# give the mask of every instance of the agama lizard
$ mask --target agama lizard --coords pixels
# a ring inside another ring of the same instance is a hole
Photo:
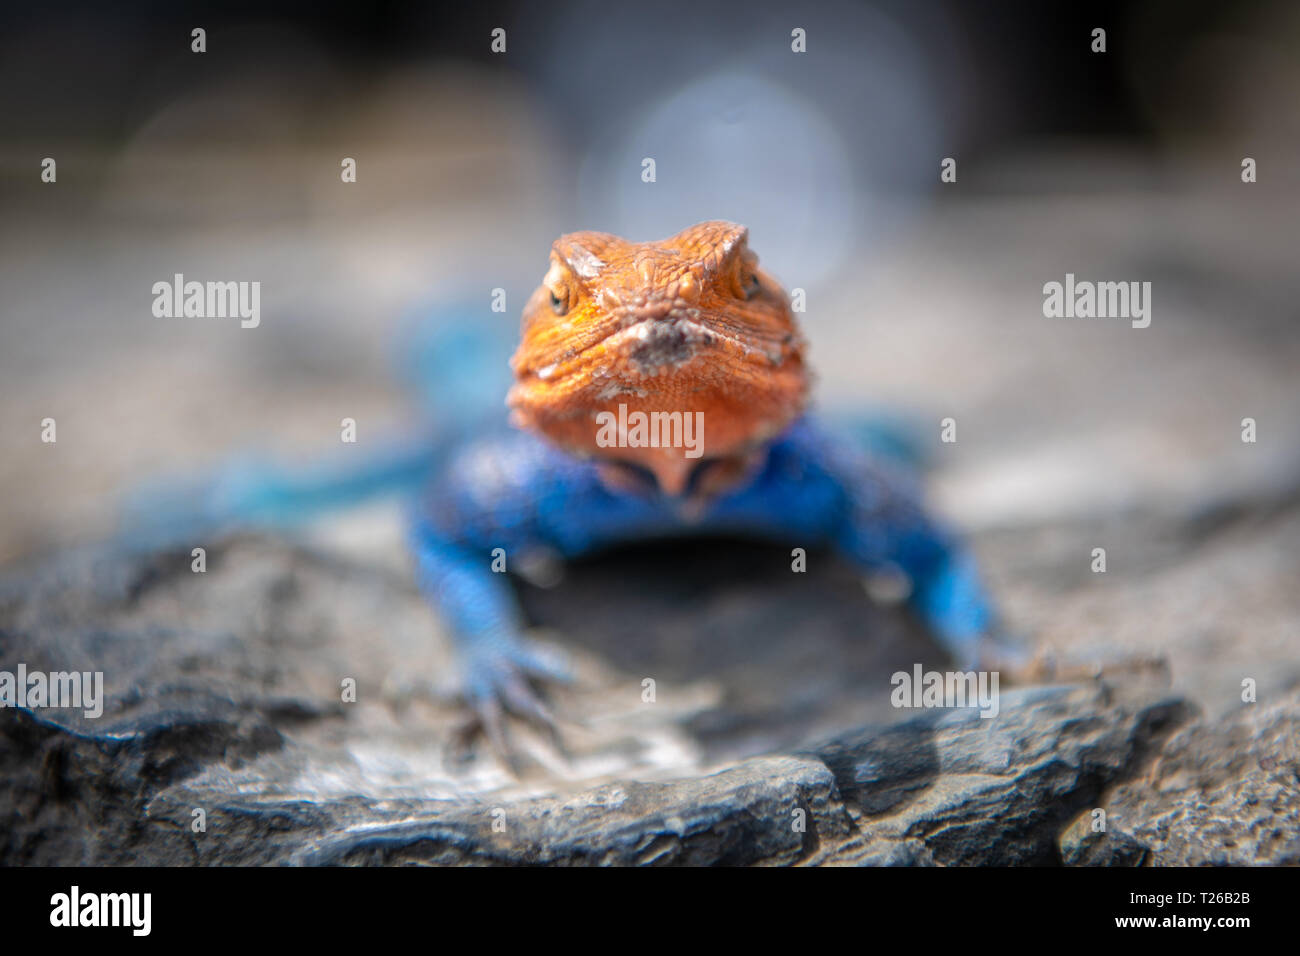
[[[634,243],[599,231],[567,234],[553,244],[548,272],[524,308],[521,341],[511,363],[515,379],[507,399],[517,431],[470,442],[452,454],[421,500],[411,533],[420,583],[455,635],[464,666],[465,693],[490,739],[503,751],[506,712],[550,726],[551,718],[534,682],[565,678],[564,667],[522,636],[523,622],[507,578],[490,568],[494,548],[517,557],[539,549],[571,558],[623,541],[682,534],[743,533],[810,546],[832,546],[865,571],[901,570],[911,583],[910,602],[962,667],[975,665],[994,644],[995,618],[968,551],[922,509],[915,475],[871,458],[851,440],[838,437],[805,413],[809,384],[804,345],[784,290],[758,266],[743,226],[715,221],[699,223],[662,242]],[[702,423],[703,441],[694,449],[625,432],[611,443],[609,423],[636,421],[637,412],[670,424],[689,416]]]
[[[635,243],[599,231],[568,234],[555,241],[546,275],[523,309],[522,339],[511,363],[515,379],[507,398],[516,430],[490,428],[471,434],[463,422],[450,447],[404,446],[373,456],[368,469],[287,476],[253,463],[238,463],[217,478],[167,495],[155,487],[139,497],[135,516],[164,531],[275,522],[374,493],[394,484],[423,483],[410,525],[418,582],[453,633],[463,666],[464,692],[481,730],[506,755],[506,713],[555,728],[537,684],[568,677],[564,663],[523,637],[524,623],[506,575],[494,572],[494,553],[518,560],[539,551],[571,559],[617,543],[671,535],[750,534],[808,547],[832,546],[866,572],[902,572],[910,582],[910,602],[962,667],[1008,661],[1019,654],[1000,634],[971,557],[955,537],[923,510],[915,471],[867,453],[861,443],[805,415],[809,386],[805,347],[785,292],[757,263],[743,226],[717,221],[696,224],[661,242]],[[664,442],[619,426],[658,414],[669,425]],[[475,358],[458,344],[456,373]],[[688,421],[702,426],[689,445],[681,439]]]

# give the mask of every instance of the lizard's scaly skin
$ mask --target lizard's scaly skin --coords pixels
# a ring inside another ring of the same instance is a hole
[[[783,290],[755,264],[743,226],[708,221],[661,242],[633,243],[604,233],[581,232],[557,240],[546,277],[525,308],[521,343],[512,363],[517,380],[508,399],[518,431],[484,436],[457,449],[424,495],[411,529],[419,580],[456,635],[465,664],[467,694],[500,744],[499,720],[503,709],[543,720],[547,715],[526,678],[562,676],[563,668],[520,637],[523,623],[505,576],[490,569],[493,548],[517,557],[541,548],[570,558],[621,541],[688,533],[748,533],[808,547],[831,545],[865,570],[900,569],[912,580],[911,602],[964,667],[973,664],[979,642],[991,628],[991,609],[967,553],[921,509],[915,476],[871,460],[851,441],[836,438],[802,413],[808,387],[802,344]],[[689,458],[682,448],[600,447],[596,413],[614,411],[621,402],[631,411],[704,413],[704,457]]]

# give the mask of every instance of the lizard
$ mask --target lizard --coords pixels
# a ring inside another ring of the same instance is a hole
[[[624,543],[674,536],[751,536],[833,549],[865,573],[902,573],[909,585],[909,601],[958,666],[1037,674],[1022,640],[1005,632],[966,544],[923,506],[919,471],[897,453],[898,431],[872,450],[860,430],[880,432],[879,423],[859,423],[857,432],[841,428],[808,410],[811,382],[804,341],[786,292],[758,263],[743,225],[707,220],[660,241],[640,243],[593,231],[565,234],[553,243],[547,273],[525,304],[506,397],[512,427],[479,407],[494,382],[484,365],[497,351],[461,325],[424,350],[413,378],[454,386],[433,396],[428,433],[371,447],[363,464],[334,461],[289,471],[247,456],[195,481],[152,481],[126,501],[119,546],[146,550],[234,527],[291,526],[315,513],[395,490],[409,493],[407,529],[417,584],[446,624],[458,653],[470,736],[483,732],[499,755],[512,759],[505,726],[512,716],[538,724],[563,749],[547,700],[546,685],[571,680],[569,664],[551,649],[531,641],[508,577],[494,570],[494,553],[521,559],[536,552],[571,559]],[[676,423],[702,424],[693,442],[635,440],[635,429],[613,430],[640,415]]]
[[[910,583],[909,603],[963,669],[1016,656],[966,544],[924,508],[918,476],[837,435],[809,411],[810,380],[805,344],[786,292],[758,263],[744,225],[707,220],[660,241],[635,242],[594,230],[562,235],[552,246],[548,269],[525,305],[507,400],[513,430],[468,441],[447,455],[416,501],[409,527],[417,581],[454,636],[474,727],[507,754],[506,721],[518,717],[555,732],[545,685],[571,678],[565,660],[525,637],[523,617],[507,578],[489,567],[495,548],[515,557],[542,550],[570,560],[623,542],[670,536],[738,533],[807,545],[829,546],[865,572],[901,571]],[[703,425],[697,448],[680,441],[652,442],[626,428],[611,441],[610,423],[635,421],[637,413],[666,423],[692,416]]]

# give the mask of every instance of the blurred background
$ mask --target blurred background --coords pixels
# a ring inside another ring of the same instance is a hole
[[[429,402],[412,342],[425,320],[489,327],[508,347],[524,300],[544,272],[550,241],[570,229],[601,229],[645,241],[705,218],[728,218],[751,226],[751,245],[779,281],[807,291],[805,325],[823,407],[905,407],[927,422],[956,418],[958,443],[935,447],[940,507],[993,549],[999,529],[1015,533],[998,568],[1022,619],[1048,628],[1056,617],[1021,586],[1053,548],[1077,551],[1096,536],[1051,533],[1030,548],[1022,530],[1112,520],[1136,510],[1189,511],[1214,501],[1284,496],[1297,472],[1300,143],[1300,8],[1288,3],[913,3],[660,1],[637,5],[582,1],[481,4],[5,4],[0,18],[0,565],[12,566],[110,531],[120,495],[151,476],[199,471],[249,448],[293,463],[337,447],[340,418],[355,417],[363,440],[421,422]],[[1133,330],[1126,321],[1045,319],[1042,286],[1070,272],[1082,279],[1152,282],[1152,326]],[[179,272],[191,279],[261,281],[261,327],[244,331],[235,320],[154,318],[151,286]],[[362,535],[376,553],[403,561],[395,523],[367,521]],[[1293,604],[1271,619],[1277,642],[1293,640]],[[44,417],[58,421],[57,445],[38,440]],[[1244,416],[1258,420],[1258,443],[1239,440]],[[1258,183],[1241,182],[1242,158],[1257,160]],[[939,182],[944,157],[957,159],[957,182]],[[41,182],[42,158],[57,159],[57,183]],[[340,182],[342,158],[356,158],[357,182]],[[191,53],[192,28],[206,29],[206,53]],[[791,29],[805,29],[807,53],[791,52]],[[1106,53],[1091,52],[1093,28],[1106,29]],[[642,158],[655,158],[656,182],[642,182]],[[506,30],[506,52],[490,52],[495,27]],[[505,313],[490,310],[496,287],[507,290]]]

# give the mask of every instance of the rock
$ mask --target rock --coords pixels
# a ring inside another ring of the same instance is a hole
[[[785,550],[731,543],[638,551],[579,566],[553,591],[523,591],[532,616],[568,632],[581,679],[557,701],[584,721],[566,726],[571,759],[563,762],[520,728],[517,737],[535,759],[516,780],[488,754],[461,762],[447,745],[460,712],[444,689],[412,678],[450,673],[449,651],[434,617],[405,576],[270,538],[243,537],[210,546],[207,573],[191,573],[188,553],[111,554],[65,561],[7,582],[0,591],[0,659],[44,670],[101,670],[105,675],[104,714],[95,720],[74,709],[0,710],[0,805],[7,811],[0,863],[14,864],[879,864],[996,865],[1294,859],[1295,823],[1293,720],[1283,707],[1206,734],[1196,708],[1154,687],[1101,683],[1002,689],[998,716],[985,720],[975,709],[929,710],[903,721],[887,704],[890,673],[919,659],[941,665],[941,657],[900,613],[871,606],[852,572],[825,560],[809,575],[789,575]],[[1118,821],[1100,841],[1082,823],[1097,806]],[[1199,813],[1209,840],[1168,821]],[[644,674],[656,676],[659,703],[641,702]],[[343,681],[356,682],[357,702],[342,701]]]
[[[1229,718],[1217,724],[1198,721],[1172,736],[1147,774],[1112,786],[1097,805],[1106,811],[1106,832],[1094,832],[1086,812],[1061,835],[1061,854],[1065,862],[1107,865],[1155,864],[1173,866],[1220,865],[1300,865],[1300,713],[1300,693],[1271,705],[1245,704]]]
[[[856,827],[854,836],[827,852],[825,862],[922,862],[949,865],[1047,865],[1060,863],[1055,836],[1080,807],[1095,801],[1101,781],[1123,779],[1137,771],[1149,750],[1166,734],[1192,717],[1193,708],[1176,699],[1120,703],[1103,687],[1052,686],[1003,692],[1000,715],[988,721],[967,710],[942,712],[883,731],[870,731],[834,742],[818,752],[834,772],[843,802]]]
[[[1132,771],[1132,762],[1159,733],[1187,715],[1185,705],[1169,701],[1137,710],[1108,704],[1101,689],[1051,687],[1008,693],[998,718],[986,725],[974,712],[949,713],[834,741],[806,754],[756,758],[707,776],[671,782],[611,784],[564,797],[507,800],[385,799],[380,795],[315,801],[248,794],[248,788],[286,782],[307,769],[298,761],[284,761],[280,736],[264,724],[174,718],[167,727],[115,728],[97,736],[72,734],[22,711],[8,713],[2,725],[10,757],[3,769],[11,801],[25,820],[13,829],[5,862],[324,864],[354,863],[745,864],[819,863],[1039,864],[1056,862],[1055,841],[1064,819],[1096,801],[1101,784]],[[206,812],[206,833],[190,833],[195,807]]]

